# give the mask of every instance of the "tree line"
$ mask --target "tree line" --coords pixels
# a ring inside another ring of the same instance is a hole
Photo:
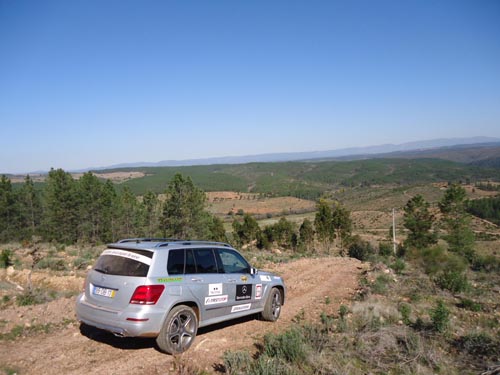
[[[190,178],[177,174],[173,177],[165,191],[165,200],[160,200],[159,195],[150,191],[138,199],[126,185],[122,190],[118,191],[110,180],[102,181],[89,171],[76,181],[71,174],[61,169],[52,169],[48,174],[43,190],[36,189],[33,181],[28,174],[20,189],[14,189],[10,180],[3,174],[0,179],[0,242],[31,240],[32,236],[37,236],[46,241],[52,241],[69,244],[79,242],[99,243],[110,242],[127,237],[152,237],[157,236],[225,241],[225,235],[222,221],[205,210],[206,196],[204,192],[196,187]]]

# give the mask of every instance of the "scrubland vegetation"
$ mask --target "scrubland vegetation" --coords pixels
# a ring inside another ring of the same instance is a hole
[[[94,261],[100,250],[96,245],[124,237],[157,236],[212,239],[236,244],[257,267],[270,262],[285,262],[301,257],[348,256],[370,263],[370,270],[363,275],[356,298],[333,314],[326,312],[331,302],[327,295],[324,301],[325,311],[312,320],[299,313],[285,331],[269,334],[256,342],[254,350],[226,351],[214,371],[232,374],[485,374],[500,367],[500,241],[498,196],[481,196],[480,191],[494,192],[496,184],[480,183],[464,187],[460,181],[498,174],[489,170],[469,170],[448,162],[376,160],[344,163],[280,163],[279,173],[275,163],[230,166],[192,167],[193,178],[171,173],[167,182],[162,171],[146,170],[147,178],[129,181],[120,187],[101,181],[89,172],[76,181],[63,170],[52,170],[42,188],[36,188],[28,176],[22,186],[14,187],[4,175],[0,182],[0,241],[4,242],[0,255],[0,268],[24,268],[32,271],[46,269],[56,273],[83,272]],[[285,206],[280,215],[274,213],[262,221],[240,209],[217,216],[208,210],[205,193],[192,180],[198,180],[210,185],[212,178],[203,181],[202,170],[217,175],[218,182],[237,191],[247,189],[248,175],[252,175],[252,192],[265,200],[277,194],[315,198],[314,211],[289,220]],[[4,292],[0,307],[43,303],[59,297],[58,293],[30,287],[26,292],[12,298]],[[133,194],[148,178],[161,180],[164,186],[161,197],[152,189],[137,197]],[[390,209],[399,207],[397,219],[397,249],[393,251]],[[191,363],[179,363],[179,373],[202,373]],[[0,340],[15,339],[17,330],[3,336]],[[26,334],[37,334],[45,330],[35,328]],[[362,173],[352,172],[355,165]],[[22,255],[16,248],[25,248]]]

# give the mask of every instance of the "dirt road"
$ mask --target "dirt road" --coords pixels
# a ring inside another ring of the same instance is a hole
[[[0,371],[7,369],[17,370],[19,374],[117,374],[167,374],[175,371],[181,363],[188,363],[193,367],[215,373],[218,364],[222,363],[221,356],[227,350],[248,349],[252,352],[256,350],[254,345],[268,332],[277,332],[289,326],[294,318],[303,310],[306,319],[314,320],[318,318],[321,311],[331,314],[337,312],[341,303],[347,304],[356,292],[359,276],[366,266],[357,260],[349,258],[322,258],[318,259],[303,259],[285,264],[276,265],[268,269],[283,276],[288,289],[287,299],[278,322],[271,323],[258,320],[253,317],[200,330],[194,344],[186,353],[176,358],[159,352],[153,339],[117,338],[110,334],[73,323],[65,326],[59,331],[48,333],[40,333],[13,341],[0,341]],[[27,320],[44,323],[60,323],[66,319],[74,319],[73,303],[74,299],[59,299],[48,304],[28,307],[12,307],[6,310],[0,311],[0,320],[18,319],[21,325]]]

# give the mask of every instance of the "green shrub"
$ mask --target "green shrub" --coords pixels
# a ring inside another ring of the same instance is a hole
[[[37,267],[40,269],[49,269],[53,271],[63,271],[67,270],[66,262],[62,259],[53,257],[47,257],[42,259],[37,263]]]
[[[388,288],[388,284],[391,280],[391,279],[388,275],[382,274],[377,277],[375,281],[371,286],[371,289],[373,293],[378,294],[384,294],[386,293]]]
[[[242,374],[246,374],[252,363],[252,359],[250,355],[247,351],[226,351],[223,355],[223,362],[226,373],[230,375]]]
[[[475,333],[463,336],[456,340],[455,341],[455,345],[461,349],[471,355],[478,356],[494,356],[500,354],[500,341],[494,339],[489,335],[485,333]]]
[[[499,259],[492,255],[485,256],[477,256],[473,259],[471,267],[473,271],[494,272],[500,272],[500,259]]]
[[[32,291],[28,291],[23,294],[17,296],[16,298],[16,302],[18,306],[28,306],[32,305],[43,304],[50,301],[50,300],[54,298],[51,298],[44,292],[38,289]]]
[[[406,264],[403,259],[399,258],[397,258],[390,266],[397,274],[401,274],[402,271],[406,268]]]
[[[389,256],[393,255],[393,247],[391,243],[389,242],[384,241],[379,243],[379,252],[378,252],[380,256]]]
[[[349,246],[348,253],[349,257],[355,258],[359,260],[364,261],[368,260],[369,257],[375,253],[375,252],[372,246],[368,242],[360,240],[358,240]]]
[[[294,327],[278,335],[269,334],[264,337],[264,354],[270,357],[280,358],[285,360],[288,362],[297,364],[305,361],[307,357],[306,350],[306,346],[304,342],[304,336],[299,328]]]
[[[469,285],[467,277],[465,273],[453,270],[444,270],[437,276],[435,280],[437,285],[441,288],[448,290],[454,293],[458,293],[463,292],[469,289]]]
[[[475,312],[479,312],[482,311],[483,307],[481,303],[475,302],[469,299],[463,298],[459,304],[457,306],[461,308],[467,309],[467,310]]]
[[[430,315],[432,324],[432,328],[436,331],[442,333],[446,331],[449,325],[449,321],[450,311],[442,300],[438,300],[435,308],[430,311]]]
[[[0,255],[0,268],[6,268],[14,264],[12,258],[12,251],[8,249],[3,249]]]
[[[401,303],[398,309],[401,315],[403,323],[406,325],[411,325],[410,314],[411,316],[411,307],[409,304],[405,303]]]

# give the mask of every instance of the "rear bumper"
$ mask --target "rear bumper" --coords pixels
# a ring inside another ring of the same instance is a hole
[[[154,337],[158,336],[165,316],[165,310],[152,306],[129,305],[130,308],[119,311],[100,306],[95,305],[86,300],[84,292],[77,297],[76,304],[76,314],[77,320],[88,325],[108,331],[118,336],[127,337]]]

